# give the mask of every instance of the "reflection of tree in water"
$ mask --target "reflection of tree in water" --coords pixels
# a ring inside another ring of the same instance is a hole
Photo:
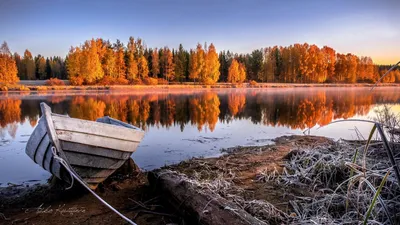
[[[21,120],[21,110],[20,106],[21,104],[21,100],[13,99],[6,99],[0,101],[0,127],[2,130],[6,128],[9,134],[12,138],[15,138],[16,133],[18,126],[18,122],[22,121]]]
[[[297,115],[296,113],[297,119],[291,126],[292,129],[296,128],[303,129],[312,127],[317,124],[321,124],[319,125],[325,124],[327,120],[331,121],[331,118],[327,117],[332,115],[332,113],[328,113],[333,109],[329,108],[330,104],[327,101],[326,96],[323,92],[318,92],[317,94],[312,96],[308,99],[301,100],[298,106]]]
[[[230,93],[228,97],[228,104],[229,110],[232,116],[234,117],[240,112],[243,110],[246,102],[246,98],[245,93]]]
[[[189,99],[190,117],[192,125],[197,125],[198,130],[201,131],[204,126],[208,127],[211,131],[213,131],[218,120],[220,101],[216,93],[208,92],[210,93],[205,93],[197,96],[193,98]]]
[[[50,97],[50,101],[52,104],[56,104],[62,102],[66,100],[66,96],[52,96]]]
[[[175,119],[174,123],[177,124],[179,124],[181,132],[186,127],[184,126],[190,122],[190,107],[189,98],[187,97],[180,97],[179,100],[175,101],[176,106]]]
[[[140,105],[138,100],[129,99],[127,103],[128,105],[128,109],[129,117],[128,115],[129,121],[130,123],[136,126],[140,127],[141,123],[142,124],[140,120]]]
[[[200,131],[206,128],[213,131],[218,121],[229,123],[234,119],[247,119],[256,124],[262,124],[270,126],[282,126],[294,129],[303,129],[319,125],[326,125],[335,119],[350,118],[359,115],[366,115],[375,103],[381,104],[391,102],[400,102],[400,93],[396,92],[383,90],[373,94],[355,91],[343,91],[332,89],[300,92],[290,91],[273,93],[253,90],[247,92],[237,91],[219,93],[210,91],[188,95],[180,94],[151,94],[129,95],[106,95],[62,97],[51,97],[44,99],[32,99],[28,100],[10,99],[0,100],[0,127],[3,128],[0,133],[7,131],[11,135],[15,135],[19,123],[29,120],[30,126],[35,126],[40,114],[40,108],[39,103],[43,101],[50,105],[55,113],[67,114],[73,117],[90,120],[94,120],[100,117],[107,115],[140,127],[146,130],[150,127],[164,127],[179,126],[182,132],[187,124],[195,125]]]
[[[0,127],[4,127],[11,123],[16,122],[20,122],[21,120],[21,110],[20,106],[21,104],[21,100],[15,99],[7,99],[3,100],[0,100],[0,119],[1,117],[0,123]]]
[[[167,109],[166,113],[167,117],[166,124],[167,127],[172,126],[175,120],[174,119],[176,111],[176,105],[175,101],[169,98],[169,99],[166,100],[166,109]]]
[[[37,123],[39,118],[37,114],[36,116],[27,118],[29,119],[29,122],[31,126],[32,127],[36,126]]]
[[[116,118],[122,121],[127,121],[127,112],[128,114],[127,100],[130,98],[127,96],[120,96],[116,98],[113,96],[108,96],[104,98],[106,105],[105,113],[104,114],[111,117]]]
[[[93,98],[85,98],[80,96],[78,97],[73,97],[71,102],[72,102],[69,112],[69,115],[72,117],[84,119],[89,120],[95,120],[100,117],[103,117],[106,106],[104,102]]]
[[[328,92],[324,90],[314,92],[299,94],[295,92],[280,94],[269,95],[265,94],[259,94],[253,97],[257,100],[252,100],[253,96],[247,96],[247,100],[245,112],[246,118],[250,118],[253,122],[271,126],[285,126],[294,129],[301,129],[310,128],[316,125],[325,125],[329,123],[334,119],[343,118],[349,118],[358,115],[366,115],[370,110],[373,103],[373,99],[372,95],[359,94],[356,92]],[[248,110],[247,107],[254,108]],[[399,94],[396,98],[400,98]]]

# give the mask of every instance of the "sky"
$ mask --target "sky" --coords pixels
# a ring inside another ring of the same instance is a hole
[[[142,38],[148,47],[164,47],[177,48],[181,42],[186,49],[195,48],[197,43],[214,43],[218,51],[229,50],[240,53],[250,53],[252,50],[275,45],[286,46],[296,43],[316,44],[320,47],[327,45],[342,53],[353,53],[360,56],[370,56],[377,64],[393,64],[400,61],[400,0],[394,0],[316,0],[271,1],[267,0],[213,0],[198,1],[192,0],[148,0],[126,1],[116,0],[112,1],[40,0],[0,0],[0,42],[6,41],[13,52],[23,53],[25,49],[29,49],[33,55],[56,56],[65,57],[71,46],[77,46],[92,38],[108,39],[113,42],[119,39],[126,44],[130,36]]]

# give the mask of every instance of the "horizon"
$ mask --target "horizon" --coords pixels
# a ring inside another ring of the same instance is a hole
[[[197,43],[214,43],[218,52],[225,50],[237,53],[249,53],[254,50],[272,46],[287,46],[297,43],[315,44],[320,47],[330,46],[340,53],[351,53],[361,56],[370,56],[376,64],[394,64],[399,61],[400,46],[397,44],[400,37],[400,31],[395,22],[400,20],[400,16],[396,11],[400,3],[392,0],[378,2],[368,1],[360,1],[348,2],[340,0],[327,3],[315,1],[304,3],[292,1],[288,4],[279,2],[235,1],[202,2],[198,1],[145,1],[134,2],[120,1],[116,3],[101,1],[88,1],[83,3],[76,1],[47,1],[33,2],[25,1],[4,1],[0,3],[0,24],[3,28],[0,41],[6,41],[12,51],[22,55],[26,48],[34,55],[40,54],[46,57],[59,56],[65,58],[71,46],[77,46],[93,38],[101,38],[114,42],[118,39],[126,45],[129,37],[141,38],[149,48],[167,47],[177,49],[180,43],[186,49],[194,49]]]

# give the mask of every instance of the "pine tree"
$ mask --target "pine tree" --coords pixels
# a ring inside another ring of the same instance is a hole
[[[46,69],[47,79],[51,78],[52,76],[51,66],[50,59],[48,58],[46,58]],[[66,60],[67,62],[67,58],[68,58],[67,56]],[[68,69],[67,70],[68,72]]]
[[[248,76],[250,80],[257,80],[261,73],[263,65],[263,53],[262,49],[260,50],[254,50],[251,54],[249,58],[250,64],[250,70]]]
[[[44,57],[40,55],[39,54],[36,58],[36,62],[37,74],[37,78],[42,80],[47,78],[46,63],[46,59],[44,59]]]
[[[274,80],[278,78],[279,79],[282,69],[282,58],[281,53],[278,47],[276,46],[274,46],[273,49],[276,65],[275,75]]]
[[[61,59],[58,57],[54,57],[51,64],[52,76],[52,77],[61,78],[62,76],[63,64],[62,66]]]
[[[152,66],[152,56],[153,50],[151,48],[149,49],[146,48],[144,52],[144,56],[147,61],[148,65],[148,69],[149,71],[148,76],[151,76]]]
[[[187,54],[183,47],[181,43],[177,52],[174,56],[175,70],[175,76],[177,81],[182,81],[186,78],[186,74],[188,69],[188,63]]]
[[[219,81],[224,81],[226,80],[228,71],[227,66],[227,60],[226,53],[225,51],[221,51],[219,54],[220,70],[220,77]]]
[[[50,58],[50,68],[51,74],[49,74],[46,76],[58,78],[62,78],[63,66],[63,65],[60,58],[58,57],[52,57],[54,58]],[[46,66],[46,72],[47,70],[47,64]]]

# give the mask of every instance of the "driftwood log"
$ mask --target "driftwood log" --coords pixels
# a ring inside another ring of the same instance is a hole
[[[234,203],[206,189],[199,189],[199,187],[185,180],[183,176],[175,172],[158,170],[159,171],[149,172],[148,177],[150,184],[158,190],[173,207],[193,224],[216,225],[228,225],[232,224],[239,225],[266,225],[268,224],[254,217]]]

